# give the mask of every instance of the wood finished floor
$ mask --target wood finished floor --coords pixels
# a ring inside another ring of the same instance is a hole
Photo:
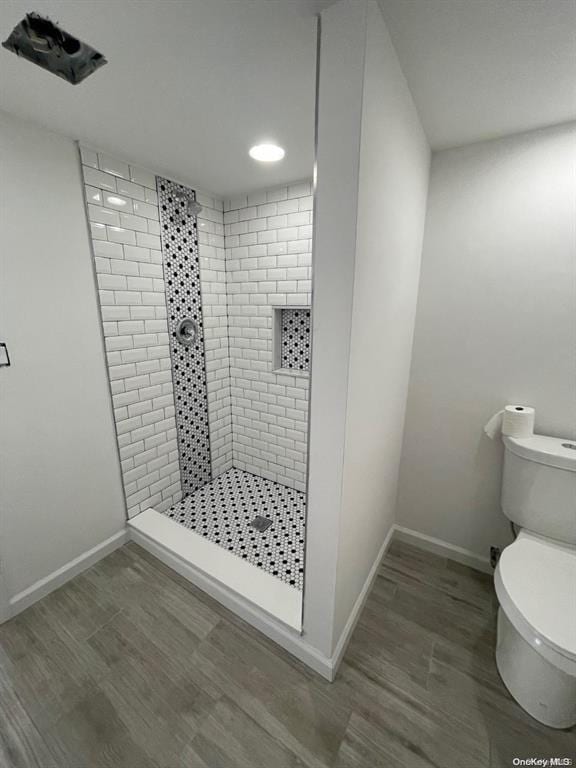
[[[134,544],[127,545],[0,628],[0,768],[295,768],[303,765],[312,768],[509,768],[514,757],[576,757],[576,732],[556,732],[536,723],[513,702],[499,679],[494,662],[496,604],[490,577],[403,544],[394,543],[384,562],[334,684],[329,684]]]

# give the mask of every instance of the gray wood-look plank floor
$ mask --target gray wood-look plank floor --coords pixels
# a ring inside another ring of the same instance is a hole
[[[398,542],[393,544],[385,560],[334,683],[326,682],[134,544],[127,545],[0,628],[0,767],[7,768],[290,768],[305,766],[312,768],[508,768],[515,757],[576,757],[576,733],[554,731],[536,723],[515,704],[501,683],[494,662],[496,602],[490,577]]]

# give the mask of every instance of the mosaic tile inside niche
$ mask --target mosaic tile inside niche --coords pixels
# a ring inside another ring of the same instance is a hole
[[[281,314],[281,368],[302,371],[308,371],[310,367],[310,308],[284,309]]]
[[[182,486],[184,494],[191,493],[211,481],[211,464],[204,340],[196,216],[187,213],[187,201],[196,197],[194,191],[162,177],[157,177],[157,189],[159,200],[162,250],[170,349],[171,358]],[[187,347],[177,340],[177,330],[182,320],[192,320],[193,343]]]

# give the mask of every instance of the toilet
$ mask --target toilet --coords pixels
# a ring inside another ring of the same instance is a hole
[[[568,728],[576,724],[576,441],[533,434],[527,438],[504,437],[505,450],[502,495],[502,511],[515,524],[518,535],[514,542],[502,551],[495,573],[495,587],[499,603],[496,658],[498,670],[511,695],[535,719],[552,728]]]

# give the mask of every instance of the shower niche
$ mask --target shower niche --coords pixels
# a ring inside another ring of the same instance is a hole
[[[247,611],[262,610],[296,631],[301,628],[305,536],[309,374],[311,361],[311,282],[312,192],[309,180],[225,200],[82,146],[81,158],[112,401],[131,538],[215,596]]]
[[[290,306],[273,309],[273,368],[275,372],[299,376],[309,376],[311,352],[311,308],[307,306]]]

